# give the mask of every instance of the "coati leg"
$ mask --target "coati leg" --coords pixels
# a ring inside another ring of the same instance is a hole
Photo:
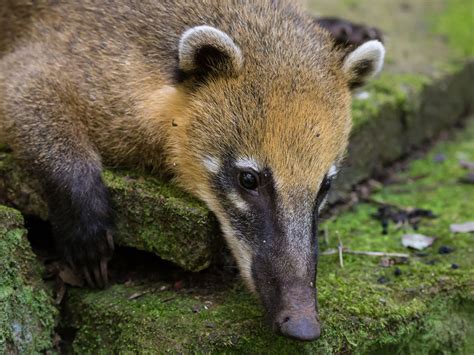
[[[12,74],[5,83],[5,93],[3,105],[9,142],[20,160],[33,176],[40,180],[49,209],[49,214],[58,248],[64,258],[77,272],[81,272],[91,287],[105,287],[107,283],[107,263],[113,253],[113,241],[111,233],[113,225],[112,211],[108,192],[101,178],[101,165],[100,158],[89,140],[79,117],[83,111],[64,82],[51,79],[55,77],[42,75],[40,79],[24,75]]]
[[[344,47],[358,47],[363,43],[370,40],[378,40],[383,42],[382,32],[377,28],[368,26],[364,24],[359,24],[335,17],[323,17],[315,19],[316,23],[330,32],[333,36],[337,44]]]

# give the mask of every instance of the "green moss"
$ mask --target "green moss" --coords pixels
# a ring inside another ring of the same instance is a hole
[[[470,0],[448,0],[444,11],[434,18],[434,30],[438,33],[445,36],[452,47],[457,50],[460,55],[470,57],[474,56],[474,27],[473,23],[474,15],[474,3]]]
[[[359,129],[363,129],[363,124],[371,123],[378,119],[384,119],[383,112],[391,108],[401,112],[410,110],[414,103],[412,99],[420,94],[425,84],[429,83],[429,79],[421,75],[411,75],[407,74],[401,75],[383,74],[378,79],[368,83],[362,90],[367,95],[365,99],[360,99],[356,94],[353,104],[353,118],[354,134]]]
[[[203,291],[186,292],[160,291],[162,284],[135,286],[117,285],[106,291],[73,290],[67,304],[69,319],[79,330],[73,347],[79,353],[154,352],[296,353],[347,353],[457,353],[471,346],[466,341],[473,331],[471,326],[474,315],[473,263],[474,241],[471,234],[450,234],[449,224],[472,219],[473,189],[456,181],[466,172],[459,167],[458,158],[461,153],[466,159],[474,159],[474,120],[453,142],[442,143],[426,158],[412,163],[407,171],[400,174],[395,181],[400,181],[384,188],[374,195],[373,199],[409,206],[432,208],[440,217],[420,224],[420,233],[437,236],[435,244],[427,250],[428,256],[420,257],[401,246],[401,231],[391,226],[388,235],[382,235],[380,223],[370,216],[376,211],[376,206],[365,204],[358,205],[354,210],[326,222],[325,226],[329,232],[329,248],[334,248],[340,239],[345,246],[357,250],[411,253],[409,264],[397,265],[403,274],[394,276],[394,267],[384,268],[379,265],[380,258],[345,254],[342,269],[336,255],[320,256],[318,284],[320,315],[324,326],[322,336],[317,342],[299,343],[276,336],[264,324],[261,306],[237,283],[228,290],[211,293]],[[456,249],[452,254],[441,255],[436,252],[440,245],[448,245]],[[447,159],[441,163],[434,162],[433,155],[443,153]],[[384,285],[376,281],[382,276],[389,280]],[[451,269],[451,263],[459,264],[459,269]],[[130,297],[144,293],[140,298]]]
[[[155,253],[165,260],[171,261],[187,270],[194,271],[199,271],[209,266],[215,251],[219,248],[220,242],[217,223],[214,217],[203,204],[181,190],[169,183],[152,176],[144,176],[137,173],[114,171],[104,171],[104,179],[111,192],[116,207],[117,217],[117,227],[116,240],[120,244]]]
[[[40,267],[32,251],[26,238],[26,232],[23,228],[23,220],[20,213],[12,209],[0,206],[0,260],[2,267],[0,275],[0,353],[38,353],[52,348],[53,329],[57,312],[52,303],[50,291],[45,288],[40,276]]]

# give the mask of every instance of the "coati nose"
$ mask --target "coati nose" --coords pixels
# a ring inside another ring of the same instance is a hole
[[[313,318],[297,317],[286,316],[280,326],[280,331],[282,335],[295,339],[305,341],[310,341],[319,338],[321,330],[319,322]]]

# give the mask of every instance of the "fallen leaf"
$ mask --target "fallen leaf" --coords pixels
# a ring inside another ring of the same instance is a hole
[[[178,291],[182,289],[184,285],[183,281],[181,280],[177,280],[179,281],[174,282],[173,286],[173,290]]]
[[[466,168],[464,169],[474,170],[474,162],[466,161],[467,160],[462,160],[458,163],[460,163],[461,167]]]
[[[470,221],[470,222],[455,224],[451,224],[450,227],[450,231],[454,233],[465,233],[474,232],[474,221]]]
[[[430,237],[420,234],[406,234],[402,236],[402,245],[406,247],[412,248],[418,250],[422,250],[432,245],[435,239],[434,237]]]

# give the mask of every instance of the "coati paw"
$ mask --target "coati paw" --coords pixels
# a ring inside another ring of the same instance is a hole
[[[370,40],[378,40],[383,42],[383,36],[381,31],[377,28],[368,26],[364,24],[358,24],[338,18],[330,17],[326,17],[324,18],[319,18],[316,20],[319,26],[323,27],[332,34],[337,44],[346,47],[350,46],[357,47]]]
[[[104,288],[108,286],[108,263],[112,257],[114,248],[113,236],[111,232],[107,230],[92,236],[82,237],[71,239],[67,243],[62,246],[62,251],[66,262],[79,274],[84,278],[88,286],[92,288]]]

